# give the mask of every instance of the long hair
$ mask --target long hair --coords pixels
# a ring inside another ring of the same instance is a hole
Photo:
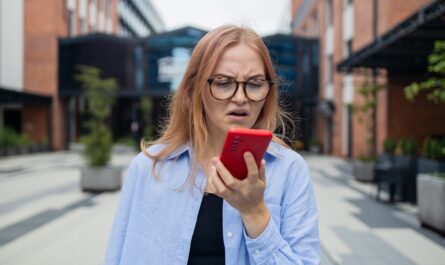
[[[160,138],[151,142],[141,141],[141,150],[153,160],[153,172],[156,177],[155,167],[157,163],[168,156],[184,144],[189,143],[194,153],[194,158],[201,158],[205,148],[209,143],[208,127],[206,123],[202,99],[203,90],[208,86],[207,80],[214,71],[221,56],[227,49],[241,43],[245,44],[254,49],[259,54],[263,61],[267,79],[274,82],[271,88],[256,122],[252,128],[274,131],[280,126],[284,136],[285,130],[284,118],[288,117],[278,104],[278,94],[277,79],[268,50],[263,41],[252,29],[230,25],[226,25],[209,32],[200,39],[193,51],[186,71],[182,80],[169,103],[169,116]],[[152,154],[147,151],[147,147],[154,144],[162,144],[166,147],[157,154]],[[284,145],[284,143],[280,138],[274,136],[272,140]],[[194,182],[194,174],[190,174],[187,182]],[[194,166],[199,161],[193,161]]]

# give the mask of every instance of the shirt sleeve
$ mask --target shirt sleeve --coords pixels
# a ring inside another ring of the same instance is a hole
[[[105,264],[108,265],[116,264],[120,264],[123,246],[125,242],[127,228],[128,224],[128,220],[131,212],[131,206],[137,178],[138,171],[138,165],[136,157],[130,164],[124,183],[120,196],[120,200],[115,216],[113,224],[109,238],[108,246],[105,258]]]
[[[315,198],[307,166],[305,162],[301,159],[301,163],[294,163],[287,174],[290,174],[288,187],[284,195],[283,206],[284,208],[281,215],[281,225],[280,229],[271,217],[265,230],[255,239],[250,238],[244,229],[244,235],[251,263],[260,265],[273,265],[277,264],[284,265],[306,265],[319,264],[320,260],[320,252],[318,228],[318,219]]]

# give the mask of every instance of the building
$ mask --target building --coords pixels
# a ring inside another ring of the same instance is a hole
[[[139,125],[138,129],[143,131],[145,114],[142,108],[142,101],[146,98],[151,100],[153,105],[151,116],[152,124],[159,124],[165,113],[166,100],[172,91],[176,89],[183,75],[193,48],[198,41],[206,32],[192,27],[187,27],[152,35],[141,38],[126,38],[101,34],[96,34],[74,38],[59,39],[60,58],[59,85],[60,94],[66,102],[70,102],[65,130],[69,133],[66,144],[77,139],[84,133],[82,125],[87,116],[81,84],[74,78],[77,65],[89,65],[101,69],[103,77],[112,77],[116,79],[118,85],[117,100],[113,106],[110,123],[114,138],[124,138],[130,135],[131,124],[136,121]]]
[[[162,20],[159,15],[156,11],[150,0],[120,0],[118,9],[119,25],[119,30],[118,35],[122,36],[133,37],[146,37],[146,36],[164,31],[164,25]]]
[[[53,149],[58,150],[66,147],[67,139],[66,123],[69,109],[74,107],[75,103],[67,102],[65,98],[61,97],[58,84],[59,70],[59,38],[76,37],[94,33],[146,36],[153,32],[163,31],[163,23],[148,0],[28,0],[0,0],[0,128],[10,127],[16,131],[27,134],[35,141],[49,143]]]
[[[66,126],[66,131],[70,133],[66,139],[68,143],[75,140],[84,133],[81,126],[86,116],[82,87],[75,79],[76,65],[89,65],[97,67],[102,70],[102,77],[115,77],[119,87],[117,95],[117,100],[113,107],[112,116],[110,123],[115,138],[121,138],[128,137],[130,125],[134,123],[145,125],[147,112],[142,109],[144,98],[152,100],[151,124],[159,124],[165,113],[166,100],[169,96],[179,85],[188,64],[193,48],[206,31],[192,27],[184,27],[175,30],[151,35],[144,38],[125,38],[100,34],[95,34],[59,40],[59,93],[69,104]],[[298,112],[302,119],[301,125],[302,129],[297,135],[287,135],[307,143],[315,127],[311,122],[315,113],[318,83],[318,56],[318,42],[314,39],[303,38],[282,34],[276,34],[263,38],[269,50],[279,77],[281,93],[288,106],[293,106],[288,111],[292,113]],[[142,129],[146,126],[137,126]]]
[[[292,30],[297,35],[318,37],[320,44],[320,76],[319,113],[317,121],[317,136],[322,145],[323,152],[346,157],[358,157],[368,155],[370,151],[382,152],[384,140],[390,137],[397,138],[407,137],[415,139],[419,144],[428,136],[445,135],[445,124],[437,121],[437,113],[445,114],[444,106],[430,104],[421,98],[414,103],[409,103],[404,97],[403,88],[410,83],[425,78],[427,55],[432,52],[432,46],[435,40],[445,39],[443,16],[444,12],[444,1],[418,0],[368,0],[293,0]],[[369,117],[373,126],[369,128],[360,122],[352,111],[351,106],[363,104],[363,100],[357,89],[367,82],[383,88],[376,93],[376,107]],[[369,130],[373,130],[374,134],[369,134]],[[375,135],[373,139],[366,136]],[[369,147],[367,141],[372,143]]]
[[[274,34],[263,38],[265,43],[268,48],[279,80],[280,96],[282,104],[286,111],[291,114],[296,127],[293,131],[294,135],[287,135],[290,144],[295,144],[290,141],[298,141],[303,144],[303,148],[307,149],[309,145],[311,135],[315,134],[315,117],[316,105],[318,94],[318,52],[319,54],[318,40],[313,38],[303,38],[294,36],[287,34]]]

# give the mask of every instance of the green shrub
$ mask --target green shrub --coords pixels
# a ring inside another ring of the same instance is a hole
[[[390,154],[394,154],[397,147],[397,141],[393,138],[386,138],[384,142],[384,152]]]
[[[0,131],[0,146],[4,148],[11,148],[20,146],[20,135],[14,130],[8,127],[4,127],[2,131]]]
[[[435,103],[445,104],[445,44],[445,40],[437,40],[434,45],[434,52],[428,56],[428,71],[431,77],[427,80],[419,83],[415,82],[404,88],[405,97],[412,102],[417,95],[422,91],[428,91],[427,98]]]
[[[407,138],[402,138],[399,142],[400,151],[402,155],[408,155],[412,156],[417,155],[417,144],[415,140]]]
[[[100,70],[96,68],[88,66],[78,66],[80,73],[74,77],[82,84],[87,101],[88,111],[91,118],[86,124],[87,129],[91,132],[80,140],[85,144],[85,150],[83,154],[87,161],[88,165],[93,167],[106,166],[111,159],[112,135],[110,130],[107,124],[107,120],[111,113],[111,107],[114,101],[117,90],[117,84],[114,78],[101,79],[100,74]]]
[[[440,140],[438,139],[428,138],[424,140],[423,151],[424,156],[430,159],[434,159],[441,160],[445,159],[445,137]]]
[[[18,146],[28,146],[32,144],[32,142],[28,135],[24,134],[20,134],[18,137]]]
[[[153,103],[152,99],[149,97],[145,97],[141,99],[141,101],[142,117],[144,121],[145,126],[143,132],[143,136],[144,140],[149,141],[153,139],[154,128],[152,119]]]

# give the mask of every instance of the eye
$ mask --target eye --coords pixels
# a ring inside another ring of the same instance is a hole
[[[247,84],[249,87],[253,88],[257,88],[261,87],[265,84],[265,80],[257,79],[252,79],[254,80],[249,80]]]
[[[234,81],[228,78],[220,77],[219,78],[215,78],[213,81],[213,84],[220,87],[227,87],[233,85]]]

